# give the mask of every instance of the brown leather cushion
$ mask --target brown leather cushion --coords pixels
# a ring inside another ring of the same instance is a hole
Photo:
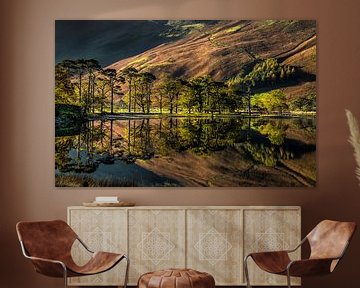
[[[161,270],[144,274],[139,278],[138,284],[138,288],[196,288],[211,288],[215,287],[215,281],[212,275],[204,272],[200,272],[195,270],[189,269],[168,269],[166,270]]]

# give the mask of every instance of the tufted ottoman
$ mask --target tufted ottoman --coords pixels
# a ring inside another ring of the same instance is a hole
[[[168,269],[145,273],[141,276],[138,281],[138,288],[215,288],[215,281],[212,275],[204,272],[199,272],[195,270],[189,269]]]

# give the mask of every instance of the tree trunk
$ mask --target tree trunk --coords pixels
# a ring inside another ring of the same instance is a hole
[[[113,153],[112,149],[113,147],[113,120],[110,120],[110,141],[109,154],[112,155]]]
[[[94,114],[95,106],[95,75],[93,75],[92,80],[92,92],[91,90],[92,98],[92,102],[93,112]]]
[[[129,118],[128,123],[128,153],[130,156],[131,150],[131,123]]]
[[[82,86],[82,75],[80,72],[79,77],[79,103],[81,103],[82,97],[82,90],[81,92],[82,88],[81,90]]]
[[[160,95],[160,112],[162,115],[162,95]]]
[[[178,102],[179,94],[176,94],[176,98],[175,101],[176,99],[175,108],[175,112],[177,115],[178,111]]]
[[[102,136],[103,134],[103,120],[101,120],[100,128],[100,132]],[[103,145],[104,147],[103,142],[104,137],[101,137],[101,147],[103,150]]]
[[[147,114],[151,113],[150,112],[150,100],[151,96],[150,98],[151,91],[151,87],[149,85],[147,88],[147,104],[146,102],[147,106]]]
[[[137,94],[137,87],[135,82],[134,85],[134,97],[133,101],[134,99],[133,104],[133,112],[136,112],[136,108]]]
[[[102,88],[101,99],[101,115],[104,111],[104,106],[105,92],[105,84]]]
[[[86,96],[86,102],[85,107],[87,108],[85,108],[87,113],[90,112],[90,107],[89,103],[91,91],[91,74],[89,74],[88,77],[88,84]]]
[[[129,94],[128,109],[129,114],[131,111],[131,102],[132,98],[131,100],[132,96],[131,94],[132,90],[132,80],[130,77],[129,84]]]
[[[113,98],[114,86],[112,82],[111,85],[111,108],[110,106],[111,110],[111,114],[113,114]]]

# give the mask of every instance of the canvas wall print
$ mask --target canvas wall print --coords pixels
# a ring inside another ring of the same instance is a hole
[[[57,187],[256,187],[314,187],[316,182],[316,22],[311,20],[148,20],[105,20],[56,20],[55,25],[55,183]]]

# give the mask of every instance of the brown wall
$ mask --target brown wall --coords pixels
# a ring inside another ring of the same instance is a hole
[[[311,0],[294,1],[284,0],[181,0],[141,0],[104,0],[100,1],[84,0],[2,0],[0,6],[1,51],[0,142],[0,204],[2,208],[0,218],[0,258],[0,287],[62,287],[62,282],[36,275],[29,264],[21,256],[15,233],[15,223],[20,220],[31,220],[61,218],[65,219],[67,206],[89,201],[96,195],[117,195],[126,200],[131,200],[140,205],[302,205],[303,234],[323,218],[360,221],[360,189],[354,175],[355,162],[352,156],[352,150],[347,141],[348,131],[343,108],[349,108],[360,118],[360,92],[358,86],[360,82],[360,39],[359,35],[360,21],[360,2],[356,0],[329,1]],[[54,189],[54,98],[53,93],[54,79],[54,19],[207,19],[316,19],[318,23],[318,96],[318,180],[316,188],[289,189],[285,188],[217,188],[101,189]],[[303,280],[303,287],[344,287],[358,287],[358,265],[357,260],[360,256],[360,235],[356,235],[348,253],[336,273],[328,277]]]

